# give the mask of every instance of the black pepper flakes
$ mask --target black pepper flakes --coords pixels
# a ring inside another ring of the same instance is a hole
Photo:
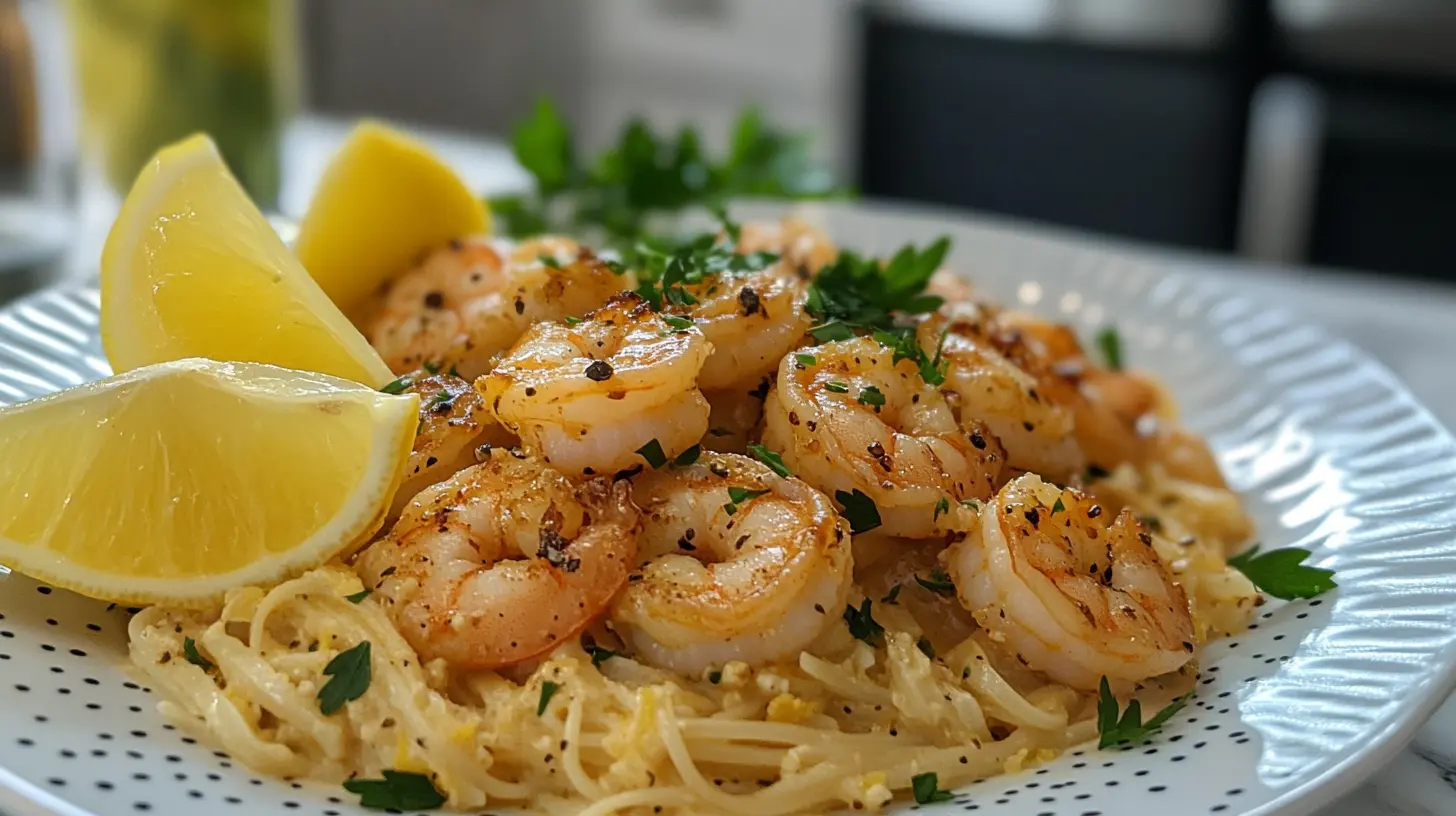
[[[613,376],[614,372],[612,366],[604,361],[598,360],[593,362],[585,369],[585,376],[590,379],[596,382],[603,382],[608,380]]]
[[[738,295],[738,301],[742,308],[744,316],[751,316],[761,311],[761,302],[759,296],[751,287],[745,286],[740,291]]]
[[[438,291],[432,291],[425,294],[423,302],[426,307],[432,309],[441,309],[444,305],[444,297],[442,293]]]

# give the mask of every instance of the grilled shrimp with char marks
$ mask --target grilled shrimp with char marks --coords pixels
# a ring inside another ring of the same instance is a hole
[[[1058,488],[1029,473],[1009,483],[978,512],[956,507],[952,512],[965,521],[967,536],[943,552],[942,559],[956,586],[959,599],[996,642],[1017,654],[1029,667],[1067,685],[1089,691],[1097,691],[1101,677],[1107,677],[1115,690],[1126,690],[1139,681],[1178,670],[1193,658],[1195,634],[1185,594],[1155,551],[1150,536],[1128,510],[1111,520],[1091,498],[1076,490]]]
[[[429,363],[442,369],[455,367],[469,380],[488,371],[492,358],[511,346],[534,322],[580,315],[602,304],[615,292],[629,285],[594,255],[569,238],[543,235],[517,244],[474,238],[455,242],[425,257],[419,265],[396,280],[365,327],[366,336],[395,372],[409,371]]]
[[[646,515],[638,550],[644,565],[640,580],[632,581],[614,606],[612,623],[637,658],[690,676],[734,660],[760,665],[798,654],[834,620],[845,603],[853,573],[848,529],[824,496],[796,478],[783,478],[761,463],[733,454],[704,454],[695,464],[649,472],[637,478],[633,496]]]
[[[605,613],[635,563],[639,513],[630,501],[627,483],[596,479],[578,486],[536,458],[497,448],[488,452],[485,460],[416,496],[388,534],[359,555],[356,567],[367,586],[374,588],[396,626],[424,660],[440,658],[459,669],[496,669],[540,657]]]
[[[709,406],[696,385],[697,376],[713,348],[696,329],[673,329],[635,293],[623,292],[573,326],[542,322],[531,329],[488,376],[476,382],[499,422],[519,434],[525,446],[565,473],[589,475],[616,472],[645,462],[639,450],[655,441],[669,458],[698,443],[708,428]]]
[[[764,444],[780,453],[793,472],[813,486],[828,493],[861,491],[876,503],[886,535],[925,539],[940,534],[937,507],[969,498],[986,499],[993,494],[1005,455],[995,437],[980,426],[960,427],[940,390],[924,381],[914,361],[893,362],[893,352],[867,337],[803,349],[803,358],[792,354],[784,359],[765,405]]]

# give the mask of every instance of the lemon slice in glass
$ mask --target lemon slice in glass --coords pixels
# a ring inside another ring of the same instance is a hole
[[[353,315],[385,281],[409,268],[421,253],[445,245],[449,240],[490,232],[490,215],[480,197],[470,191],[456,173],[420,143],[383,125],[367,121],[358,125],[329,165],[300,224],[295,244],[298,259],[342,311]]]
[[[225,166],[210,138],[198,135],[161,150],[140,173],[108,237],[101,264],[101,340],[116,372],[189,357],[261,363],[329,374],[378,388],[394,376],[361,334],[335,306],[292,255]]]
[[[254,364],[189,359],[143,368],[0,411],[0,496],[10,497],[0,507],[0,563],[51,583],[103,600],[199,607],[213,603],[229,588],[275,582],[320,564],[366,540],[381,525],[413,443],[419,402],[415,395],[388,395],[343,379]]]

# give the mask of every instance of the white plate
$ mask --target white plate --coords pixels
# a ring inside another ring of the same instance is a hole
[[[1118,751],[1078,750],[1038,769],[964,787],[951,802],[921,810],[1008,816],[1115,814],[1306,813],[1351,789],[1395,754],[1451,689],[1456,663],[1456,444],[1387,372],[1359,351],[1276,310],[1241,300],[1172,269],[1114,253],[1090,252],[962,219],[907,215],[898,210],[860,206],[806,209],[846,245],[878,253],[948,232],[957,242],[950,262],[1002,300],[1066,319],[1088,333],[1115,321],[1132,363],[1163,375],[1185,406],[1187,422],[1209,435],[1234,486],[1244,494],[1267,546],[1298,545],[1316,551],[1312,563],[1335,569],[1342,588],[1321,600],[1264,607],[1252,631],[1206,650],[1197,697],[1152,743]],[[289,813],[329,816],[358,810],[341,789],[263,779],[172,729],[154,711],[155,697],[129,680],[123,665],[126,614],[13,575],[0,578],[0,807],[11,814],[193,814],[203,806],[224,814]],[[17,401],[101,376],[108,371],[98,345],[95,290],[48,291],[0,312],[0,401]]]

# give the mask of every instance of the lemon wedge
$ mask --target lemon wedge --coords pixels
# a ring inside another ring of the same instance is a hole
[[[0,411],[0,495],[12,498],[0,505],[0,564],[94,598],[129,604],[159,603],[196,608],[214,604],[227,589],[278,581],[318,565],[364,541],[381,525],[413,443],[419,401],[415,395],[388,395],[343,379],[255,364],[190,359],[146,367]]]
[[[360,333],[334,305],[293,256],[224,165],[211,139],[198,135],[162,149],[140,173],[108,237],[101,262],[101,329],[103,345],[116,372],[189,357],[270,364],[333,375],[376,387],[390,381],[392,373]]]
[[[327,169],[300,224],[294,247],[302,264],[338,306],[353,315],[385,281],[407,269],[421,253],[461,237],[489,232],[490,216],[484,204],[449,167],[418,142],[379,123],[366,121],[356,127]]]

